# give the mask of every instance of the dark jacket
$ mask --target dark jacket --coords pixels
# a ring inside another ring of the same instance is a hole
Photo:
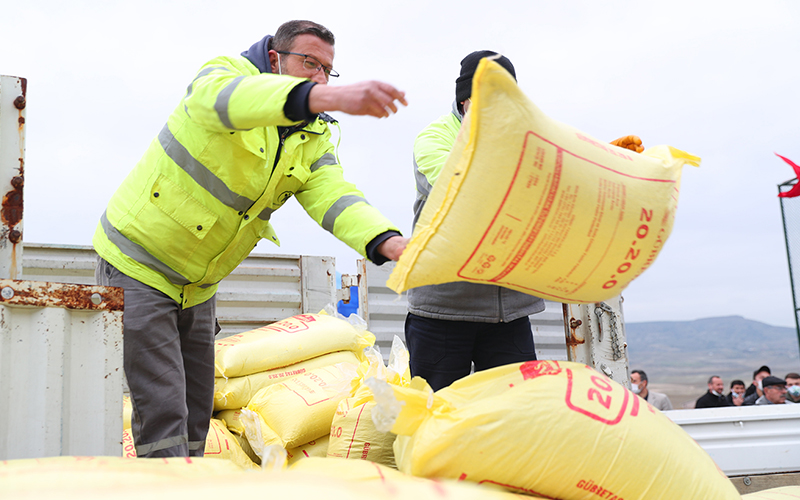
[[[707,393],[702,396],[698,399],[696,403],[695,408],[708,408],[723,407],[730,406],[727,401],[724,395],[717,396],[713,394],[708,390]]]

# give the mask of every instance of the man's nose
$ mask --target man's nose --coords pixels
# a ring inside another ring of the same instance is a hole
[[[316,72],[312,78],[311,79],[312,81],[318,84],[322,84],[324,85],[328,83],[328,79],[323,69],[319,70],[321,71]]]

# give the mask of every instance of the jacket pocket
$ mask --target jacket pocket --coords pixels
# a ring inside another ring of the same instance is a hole
[[[274,208],[280,207],[299,190],[308,178],[310,174],[308,168],[300,165],[295,165],[291,167],[287,167],[276,184],[273,197],[272,204]]]
[[[151,189],[151,202],[166,215],[201,241],[207,235],[218,219],[217,215],[206,207],[189,193],[164,175],[160,175],[156,180]]]
[[[182,187],[162,174],[156,180],[151,187],[149,200],[138,215],[134,224],[139,231],[138,240],[143,242],[150,254],[191,280],[199,279],[205,271],[206,263],[201,263],[197,269],[187,268],[197,249],[217,222],[218,216]]]

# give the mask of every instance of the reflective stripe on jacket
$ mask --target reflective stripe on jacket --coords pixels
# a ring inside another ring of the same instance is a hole
[[[410,289],[407,294],[409,312],[418,316],[444,320],[492,323],[507,322],[543,311],[545,307],[544,301],[540,298],[496,285],[465,282],[454,282]],[[438,178],[455,141],[461,126],[462,116],[454,102],[451,113],[444,115],[425,128],[417,137],[414,144],[414,170],[417,192],[414,207],[414,225],[416,223],[432,188]]]
[[[249,254],[262,237],[280,244],[269,220],[272,213],[293,196],[317,223],[364,256],[366,245],[381,232],[398,229],[369,204],[355,186],[345,181],[331,142],[329,126],[321,117],[303,127],[284,116],[284,105],[291,89],[307,80],[261,72],[244,57],[220,57],[207,62],[187,88],[186,94],[145,154],[112,197],[92,239],[98,254],[124,273],[169,295],[187,308],[210,299],[220,282]]]

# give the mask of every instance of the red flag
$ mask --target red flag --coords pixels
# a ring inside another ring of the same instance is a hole
[[[800,181],[788,191],[779,193],[778,196],[787,198],[800,196]],[[787,158],[775,153],[778,157],[782,159],[791,166],[794,170],[796,177],[800,178],[800,166],[796,164]]]

